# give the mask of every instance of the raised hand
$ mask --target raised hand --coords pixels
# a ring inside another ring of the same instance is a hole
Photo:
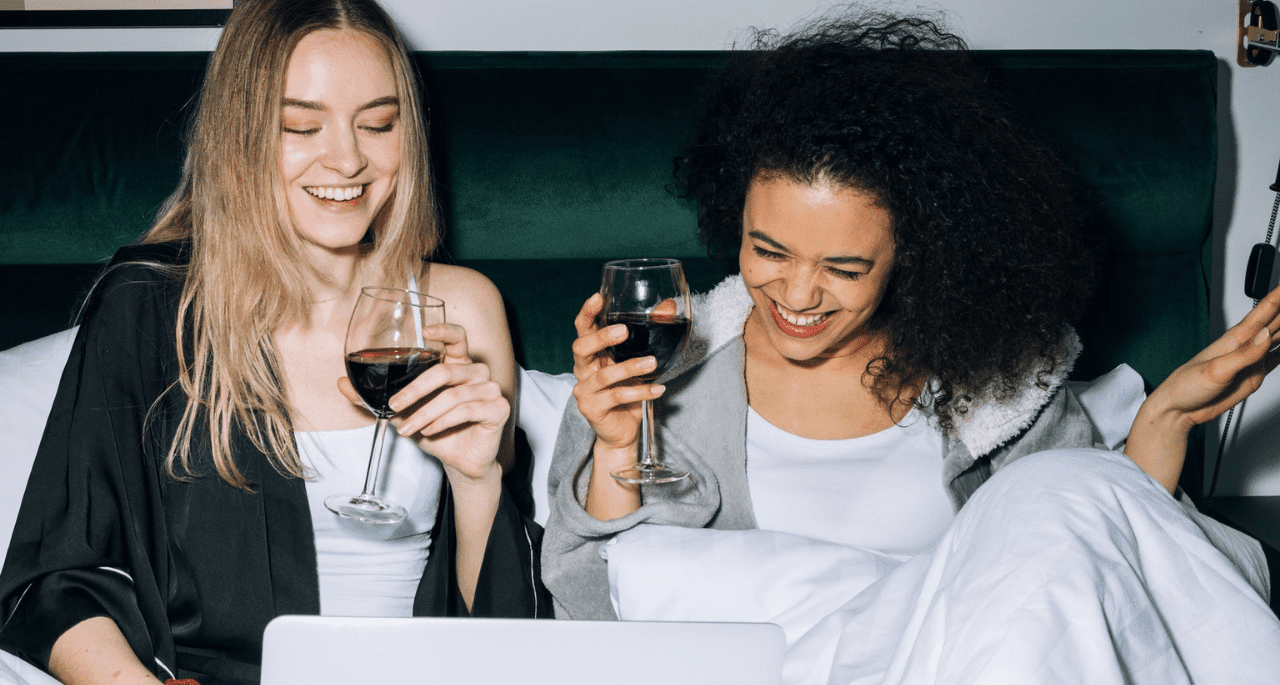
[[[1280,362],[1280,287],[1270,293],[1239,323],[1174,372],[1151,393],[1136,417],[1124,452],[1173,493],[1183,465],[1187,437],[1194,426],[1213,420],[1257,390],[1265,378]]]
[[[630,450],[633,461],[638,452],[641,415],[640,402],[662,396],[664,386],[639,382],[639,378],[653,373],[657,363],[653,356],[642,357],[619,363],[614,363],[605,349],[624,341],[628,335],[624,324],[598,328],[596,322],[604,303],[601,295],[597,293],[587,299],[574,321],[578,337],[573,344],[575,385],[574,394],[579,409],[596,433],[598,446],[611,450]]]
[[[444,353],[441,362],[424,372],[391,398],[389,405],[396,414],[391,420],[401,435],[414,438],[424,451],[440,459],[452,481],[460,477],[472,480],[480,480],[500,471],[496,457],[511,409],[498,384],[492,380],[487,366],[470,360],[465,330],[455,324],[436,324],[423,328],[424,339],[444,342]],[[361,400],[345,377],[339,384],[342,392],[355,403]]]

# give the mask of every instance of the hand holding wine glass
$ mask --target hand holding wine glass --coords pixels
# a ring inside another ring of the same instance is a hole
[[[355,392],[377,418],[374,439],[364,486],[360,495],[340,494],[325,498],[326,507],[339,516],[373,524],[397,524],[408,515],[402,506],[375,495],[384,447],[387,422],[394,413],[390,405],[390,399],[426,370],[438,364],[444,353],[444,344],[424,339],[422,331],[425,326],[444,322],[444,302],[421,293],[395,288],[367,287],[362,289],[348,325],[344,348],[348,379]]]
[[[471,360],[466,331],[459,325],[443,322],[444,315],[424,317],[424,325],[420,332],[422,341],[440,351],[439,362],[399,385],[385,403],[390,412],[389,423],[397,428],[400,434],[414,439],[422,450],[440,459],[452,483],[459,478],[475,481],[490,475],[498,468],[495,458],[499,451],[511,408],[498,383],[492,379],[489,366]],[[374,408],[356,386],[356,375],[339,380],[339,388],[354,403]]]
[[[574,343],[575,375],[580,380],[575,389],[579,408],[597,433],[597,438],[612,448],[632,446],[639,436],[639,463],[612,473],[620,482],[640,484],[664,483],[682,479],[688,474],[665,467],[657,455],[651,403],[661,391],[650,383],[669,368],[689,335],[689,294],[680,263],[675,260],[625,260],[605,264],[600,295],[587,301],[575,322],[580,338]]]
[[[575,320],[578,337],[573,346],[575,364],[573,370],[577,382],[574,392],[579,409],[591,426],[597,440],[606,450],[632,451],[637,457],[641,420],[641,402],[646,399],[655,399],[666,389],[659,385],[633,381],[652,371],[656,360],[644,358],[615,363],[607,349],[630,335],[625,326],[600,326],[604,301],[600,293],[594,293],[583,305]]]
[[[442,362],[423,373],[391,399],[391,407],[398,413],[392,420],[401,434],[415,439],[423,451],[439,458],[455,487],[460,477],[474,482],[496,473],[500,478],[500,468],[496,461],[511,408],[498,383],[492,379],[489,366],[471,360],[465,330],[456,324],[437,324],[423,329],[424,338],[444,345]]]

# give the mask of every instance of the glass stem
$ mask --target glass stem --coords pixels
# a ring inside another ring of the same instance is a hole
[[[380,469],[384,448],[384,439],[388,421],[387,417],[378,416],[375,429],[375,435],[370,456],[368,468],[364,485],[361,495],[363,497],[373,497]]]
[[[641,452],[639,467],[644,468],[651,468],[659,466],[654,429],[653,412],[652,402],[642,399]]]

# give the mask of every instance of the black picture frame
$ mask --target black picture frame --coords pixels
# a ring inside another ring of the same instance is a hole
[[[173,10],[12,10],[0,11],[0,28],[144,28],[167,27],[220,27],[224,25],[231,11],[227,9],[212,9],[204,10],[177,9]]]

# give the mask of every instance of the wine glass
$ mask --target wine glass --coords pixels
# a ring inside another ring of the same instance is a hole
[[[445,322],[444,301],[419,292],[387,287],[363,287],[348,325],[344,348],[347,375],[358,394],[377,418],[374,439],[363,489],[359,495],[333,495],[325,499],[325,506],[337,515],[362,522],[378,524],[397,524],[407,516],[406,508],[374,495],[385,445],[384,439],[388,420],[394,413],[389,406],[389,399],[423,372],[440,362],[444,352],[443,342],[423,340],[422,327]]]
[[[623,323],[629,332],[626,340],[607,349],[615,363],[646,356],[655,356],[657,367],[639,380],[652,382],[671,367],[687,339],[690,330],[691,312],[688,289],[681,263],[673,259],[633,259],[607,262],[603,270],[601,291],[604,301],[601,317],[603,326]],[[611,476],[622,482],[634,484],[653,484],[674,482],[688,477],[688,473],[665,466],[659,457],[655,440],[652,403],[646,399],[642,402],[640,459],[636,465],[613,472]]]

